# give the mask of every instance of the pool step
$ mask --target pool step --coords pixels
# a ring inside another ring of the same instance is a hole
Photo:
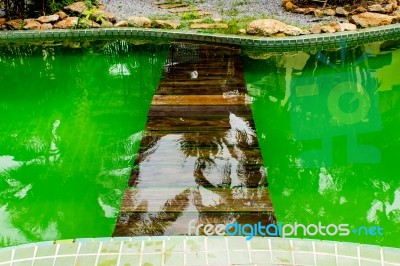
[[[256,134],[250,105],[243,76],[243,69],[239,49],[193,44],[178,43],[172,47],[171,56],[164,69],[164,75],[154,96],[149,110],[147,123],[134,164],[129,183],[129,187],[125,192],[114,234],[115,236],[187,234],[189,221],[194,220],[196,224],[208,222],[215,224],[226,224],[233,221],[269,224],[276,222],[267,185],[266,174]]]
[[[205,119],[202,117],[189,117],[185,118],[177,117],[152,117],[147,124],[147,130],[156,131],[218,131],[225,131],[231,128],[230,122],[229,118],[225,117],[212,117]],[[253,122],[251,121],[249,124]]]
[[[162,212],[182,212],[182,205],[189,204],[190,197],[197,211],[241,213],[248,212],[269,212],[273,211],[272,205],[268,200],[270,196],[268,190],[261,188],[237,188],[233,189],[215,188],[202,188],[208,189],[210,193],[217,195],[227,201],[236,203],[231,205],[223,202],[209,206],[201,204],[202,198],[201,189],[195,188],[196,189],[166,188],[152,187],[148,188],[130,188],[125,192],[121,208],[121,212],[149,212],[153,213]]]
[[[234,114],[235,116],[246,117],[252,117],[250,105],[236,105],[214,106],[205,105],[201,106],[200,105],[188,106],[165,106],[155,105],[150,107],[149,117],[156,116],[165,116],[176,117],[174,116],[183,117],[191,117],[196,116],[207,117],[220,116]]]

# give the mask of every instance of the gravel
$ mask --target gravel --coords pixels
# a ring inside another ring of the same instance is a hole
[[[219,17],[225,20],[229,20],[233,18],[252,17],[255,19],[264,17],[277,19],[285,23],[301,27],[306,27],[311,25],[316,22],[321,23],[325,23],[331,21],[340,21],[340,19],[336,17],[325,17],[319,19],[311,15],[302,15],[284,11],[281,5],[282,0],[194,0],[194,6],[198,7],[202,10],[213,12],[213,17]],[[126,19],[130,16],[142,16],[151,17],[171,15],[171,13],[166,10],[160,9],[153,3],[157,0],[101,0],[108,10],[112,12],[120,19]]]

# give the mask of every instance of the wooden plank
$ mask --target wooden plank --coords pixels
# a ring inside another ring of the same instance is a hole
[[[172,80],[164,80],[160,81],[160,86],[183,87],[192,87],[207,86],[211,84],[209,83],[213,83],[216,85],[223,85],[227,87],[230,86],[243,86],[243,81],[241,80],[236,80],[228,79],[224,78],[226,79],[218,79],[208,80],[198,81],[195,79],[188,79],[184,81],[179,81],[179,82]]]
[[[180,3],[174,3],[172,4],[167,4],[159,5],[158,7],[162,9],[171,9],[181,7],[185,7],[189,6],[188,4]]]
[[[197,105],[203,106],[212,105],[233,105],[246,104],[246,97],[243,95],[229,95],[225,96],[221,95],[154,95],[151,105],[153,106],[164,105],[176,105],[174,106],[185,105],[183,106],[190,105],[190,106]]]
[[[168,10],[169,12],[174,13],[178,13],[193,12],[200,11],[200,9],[196,7],[192,7],[188,8],[189,7],[184,7],[182,8],[176,8]]]
[[[197,62],[192,63],[186,62],[182,62],[178,61],[179,57],[175,58],[168,64],[163,67],[165,67],[177,69],[182,68],[187,70],[194,69],[217,69],[222,70],[227,68],[229,62],[224,58],[219,59],[215,59],[218,61],[210,60],[213,58],[207,59],[211,56],[209,54],[207,58],[205,54],[204,57],[203,57],[199,56],[199,61]],[[242,68],[242,66],[237,63],[233,63],[235,64],[233,66],[237,67],[237,66]],[[235,62],[236,61],[234,59],[233,62]]]
[[[175,1],[165,0],[161,0],[163,1],[157,1],[152,3],[156,5],[172,4],[178,4],[183,2],[181,1]]]
[[[236,76],[242,73],[242,68],[236,67],[236,65],[233,71],[226,68],[201,68],[203,69],[196,68],[195,71],[197,71],[198,75],[198,77],[205,77],[212,78],[218,77],[222,78],[226,77],[227,78]],[[194,70],[186,68],[182,67],[180,68],[176,67],[171,67],[167,69],[169,70],[162,73],[167,76],[164,77],[166,78],[170,78],[174,77],[179,78],[191,78],[191,74]]]
[[[147,122],[146,129],[148,131],[172,131],[176,132],[199,131],[225,131],[232,128],[231,122],[228,116],[223,117],[187,117],[183,118],[173,117],[150,117]],[[254,122],[252,118],[247,120],[243,119],[242,120],[251,131],[254,127]]]
[[[185,117],[192,116],[190,117],[197,116],[220,116],[229,115],[232,113],[237,116],[244,117],[251,117],[252,115],[250,105],[230,105],[218,106],[220,105],[214,106],[200,106],[195,105],[191,106],[170,106],[154,105],[150,107],[148,116],[174,116]]]
[[[222,187],[226,189],[230,189],[239,186],[249,188],[255,188],[264,186],[267,182],[262,171],[263,166],[259,164],[249,165],[244,165],[240,162],[240,170],[235,168],[233,169],[227,164],[225,166],[218,163],[207,162],[207,167],[201,168],[195,163],[187,163],[183,162],[182,165],[170,165],[154,163],[150,162],[143,165],[138,169],[132,171],[129,183],[129,187],[136,187],[140,189],[163,186],[168,188],[175,187],[181,187],[194,189],[199,186],[206,188],[213,188]],[[231,174],[226,174],[228,169]]]
[[[198,85],[186,86],[166,85],[161,84],[156,92],[158,95],[158,91],[163,92],[167,92],[170,90],[187,90],[189,91],[188,95],[192,94],[201,93],[204,91],[211,91],[212,93],[208,95],[215,95],[214,91],[218,91],[221,93],[218,95],[223,95],[224,92],[235,91],[242,92],[246,93],[247,91],[246,87],[242,84],[237,85],[233,86],[228,86],[224,84],[219,84],[211,83],[213,84],[203,85]],[[204,93],[200,95],[206,95]]]
[[[203,193],[197,189],[190,189],[188,194],[188,189],[182,188],[161,188],[130,188],[126,190],[122,201],[121,212],[178,212],[185,211],[184,206],[187,204],[190,193],[197,211],[202,212],[252,212],[256,213],[273,211],[271,200],[268,189],[264,187],[256,188],[246,188],[240,187],[232,189],[218,188],[211,188],[206,190],[212,193],[221,200],[216,201],[212,204],[203,205],[202,201]]]
[[[243,76],[243,66],[240,56],[240,50],[235,47],[231,49],[216,45],[212,47],[204,45],[186,43],[173,45],[171,58],[164,68],[164,76],[154,97],[150,108],[146,130],[141,141],[129,182],[130,187],[125,192],[121,209],[113,236],[142,235],[187,234],[187,221],[192,217],[200,223],[227,223],[229,217],[235,217],[238,221],[246,223],[256,223],[260,221],[276,222],[268,189],[261,153],[255,132],[250,105],[246,103],[246,88]],[[191,78],[191,71],[197,71],[197,78]]]
[[[205,132],[175,132],[171,133],[156,131],[148,131],[143,134],[143,137],[140,143],[140,148],[148,148],[156,145],[159,140],[167,135],[167,134],[175,139],[174,143],[181,143],[181,148],[202,147],[206,148],[209,147],[216,147],[222,143],[228,147],[233,147],[237,146],[241,148],[245,146],[238,143],[237,136],[229,134],[225,131]],[[252,149],[259,148],[259,145],[257,139],[254,139],[254,141],[250,143],[246,143],[245,147]],[[169,146],[164,144],[165,148]]]
[[[209,11],[205,11],[202,10],[195,12],[192,13],[198,16],[206,16],[213,15],[213,13]],[[182,15],[185,13],[180,13],[180,15]]]
[[[218,131],[230,129],[231,125],[228,117],[221,118],[219,117],[203,118],[205,117],[190,117],[186,118],[168,117],[150,117],[146,125],[146,130],[161,131],[198,131],[196,130],[205,131]]]
[[[119,215],[113,237],[126,236],[161,235],[187,235],[189,230],[189,221],[194,221],[191,226],[203,225],[199,231],[199,235],[204,235],[204,224],[211,224],[215,226],[219,224],[227,225],[230,223],[238,222],[242,225],[247,224],[258,224],[259,221],[264,226],[272,224],[276,224],[276,218],[273,212],[258,212],[254,213],[250,212],[239,213],[237,212],[233,213],[203,212],[187,211],[183,212],[148,213],[145,221],[143,217],[143,213],[133,212],[124,212]],[[191,234],[195,235],[195,228],[191,228]]]
[[[219,83],[238,83],[243,84],[244,82],[243,78],[239,78],[231,74],[233,74],[234,73],[226,75],[221,75],[217,76],[218,78],[214,76],[202,75],[198,75],[197,78],[191,78],[191,75],[180,75],[182,76],[174,75],[169,75],[165,77],[164,78],[160,83],[161,84],[165,84],[170,82],[177,83],[185,83],[189,82],[192,84],[197,84],[199,83],[204,84],[216,82]]]
[[[224,86],[220,86],[210,87],[206,86],[202,87],[197,87],[195,88],[191,87],[181,88],[183,87],[178,88],[172,87],[164,87],[164,86],[158,88],[156,93],[159,95],[188,95],[192,94],[201,95],[220,95],[224,94],[229,95],[246,95],[247,91],[245,87],[231,87],[227,88]]]
[[[231,150],[236,148],[228,148],[231,154],[220,154],[220,150],[216,147],[214,149],[210,148],[202,147],[197,147],[195,148],[189,148],[182,150],[160,150],[156,148],[152,149],[147,152],[142,152],[138,154],[135,161],[135,165],[141,165],[141,163],[145,161],[147,162],[151,161],[154,166],[152,167],[162,167],[170,165],[174,165],[178,168],[188,164],[188,163],[184,161],[187,157],[198,158],[198,157],[205,158],[210,158],[210,155],[217,155],[220,160],[228,160],[232,158],[232,155],[236,155],[238,156],[237,152]],[[263,163],[260,151],[257,149],[253,149],[243,154],[239,155],[242,156],[237,160],[243,165],[262,165]],[[194,164],[190,165],[189,163],[189,167],[193,168]],[[157,154],[157,156],[152,156],[153,154]],[[211,162],[213,159],[208,160]],[[173,160],[170,158],[174,158]]]

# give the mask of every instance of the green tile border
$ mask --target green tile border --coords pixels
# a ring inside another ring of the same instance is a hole
[[[306,35],[287,37],[274,38],[247,36],[241,36],[218,34],[210,34],[193,31],[166,30],[158,29],[124,28],[77,29],[59,30],[29,31],[6,31],[0,32],[0,44],[4,43],[37,41],[38,40],[44,41],[55,40],[59,41],[68,40],[80,41],[83,40],[109,40],[137,38],[171,41],[196,41],[232,45],[240,45],[244,47],[260,49],[270,51],[294,51],[313,50],[318,47],[331,48],[340,48],[344,39],[348,45],[358,45],[378,41],[390,40],[400,38],[400,23],[390,25],[357,30],[358,31],[341,32],[330,34]]]

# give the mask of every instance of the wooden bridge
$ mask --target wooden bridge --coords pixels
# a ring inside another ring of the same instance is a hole
[[[226,224],[237,221],[239,223],[256,223],[260,220],[264,225],[276,222],[267,186],[266,176],[255,130],[254,123],[243,76],[243,68],[239,49],[232,47],[213,46],[187,43],[177,43],[171,46],[171,54],[164,68],[164,76],[160,83],[152,102],[148,116],[148,120],[129,183],[129,187],[125,192],[113,236],[158,235],[173,235],[188,234],[188,221],[196,220],[193,224]]]

